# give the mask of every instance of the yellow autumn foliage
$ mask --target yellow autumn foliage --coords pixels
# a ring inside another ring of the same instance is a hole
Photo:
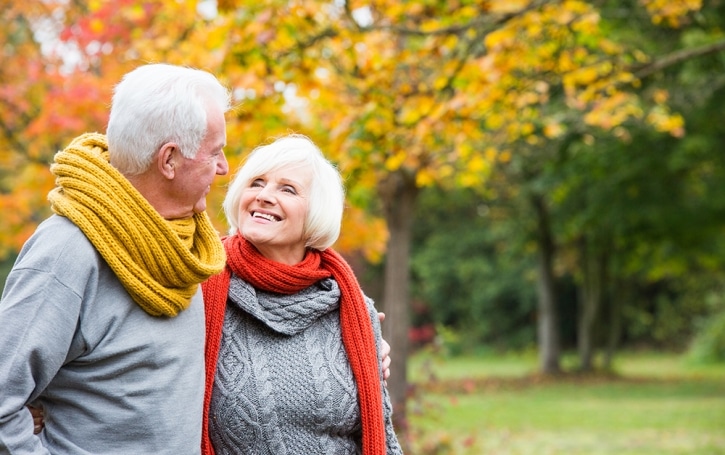
[[[654,24],[665,24],[670,27],[675,28],[679,28],[684,22],[689,13],[702,9],[702,0],[640,0],[647,10],[651,17]]]
[[[354,0],[343,4],[321,0],[267,1],[218,0],[213,15],[201,15],[196,0],[128,2],[73,2],[50,0],[42,2],[17,2],[12,7],[35,15],[38,8],[62,8],[81,50],[106,45],[107,51],[81,57],[84,70],[70,75],[70,82],[83,76],[89,99],[82,102],[60,97],[53,101],[80,105],[67,119],[53,115],[46,84],[69,84],[59,74],[40,76],[51,65],[37,48],[24,51],[35,59],[4,65],[37,73],[32,90],[8,70],[0,72],[19,95],[11,101],[23,112],[42,111],[40,122],[18,128],[31,132],[46,131],[44,138],[21,139],[29,144],[27,154],[11,158],[8,143],[0,141],[0,168],[26,167],[28,158],[47,158],[47,151],[61,146],[74,134],[103,125],[111,89],[124,72],[143,62],[162,61],[200,67],[215,73],[233,90],[235,109],[229,114],[227,155],[235,166],[254,145],[291,130],[308,134],[369,194],[385,176],[405,168],[420,187],[442,182],[483,186],[496,163],[511,162],[517,141],[539,144],[559,139],[572,125],[607,129],[624,138],[628,121],[643,119],[657,129],[675,135],[685,132],[682,118],[666,109],[667,94],[654,92],[653,101],[661,106],[646,111],[636,90],[638,82],[625,63],[650,59],[643,50],[624,47],[605,31],[594,3],[576,0],[498,0],[459,2],[433,2],[390,0]],[[692,12],[703,7],[700,0],[642,0],[654,22],[680,27]],[[15,230],[46,202],[32,199],[32,209],[15,211],[21,218],[10,217]],[[217,207],[223,184],[214,191],[212,207]],[[357,247],[380,243],[363,236]],[[8,187],[19,181],[17,176],[2,183]],[[373,234],[383,236],[382,230],[372,229]],[[359,223],[376,222],[360,218]]]

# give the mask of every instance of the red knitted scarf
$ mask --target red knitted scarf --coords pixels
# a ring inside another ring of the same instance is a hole
[[[258,289],[288,295],[296,293],[324,278],[332,276],[341,289],[340,318],[342,339],[357,385],[362,427],[362,439],[363,455],[377,455],[386,453],[386,446],[381,385],[378,368],[379,364],[371,321],[361,289],[350,267],[340,255],[331,249],[323,251],[309,250],[301,263],[291,266],[269,260],[262,256],[254,246],[238,234],[223,239],[227,257],[227,266],[221,274],[213,276],[202,284],[206,317],[206,385],[204,401],[202,441],[202,455],[214,455],[208,433],[209,408],[220,343],[222,327],[230,280],[232,272]]]

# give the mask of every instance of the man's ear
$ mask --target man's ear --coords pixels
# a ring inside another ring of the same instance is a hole
[[[156,157],[156,162],[159,172],[168,179],[173,179],[176,171],[175,167],[180,156],[180,151],[178,145],[172,142],[169,142],[162,145]]]

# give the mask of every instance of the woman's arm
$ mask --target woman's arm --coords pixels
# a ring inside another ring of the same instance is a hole
[[[389,354],[390,347],[386,341],[382,338],[381,323],[384,318],[384,314],[377,312],[371,299],[366,298],[370,314],[379,355],[381,359],[380,369],[381,373],[381,383],[383,403],[383,410],[386,439],[387,455],[403,455],[403,452],[394,429],[392,421],[392,405],[387,388],[385,379],[389,376],[389,369],[391,362]],[[388,353],[383,352],[387,349]],[[388,373],[384,373],[387,369]]]

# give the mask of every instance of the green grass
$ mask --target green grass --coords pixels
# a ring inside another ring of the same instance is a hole
[[[624,354],[617,359],[615,375],[568,375],[557,380],[536,375],[536,359],[534,354],[519,355],[440,358],[424,353],[412,358],[409,365],[410,378],[417,391],[409,406],[411,455],[434,454],[536,455],[559,454],[585,455],[594,454],[660,455],[669,454],[725,454],[725,365],[699,366],[688,364],[679,356],[660,354]]]

